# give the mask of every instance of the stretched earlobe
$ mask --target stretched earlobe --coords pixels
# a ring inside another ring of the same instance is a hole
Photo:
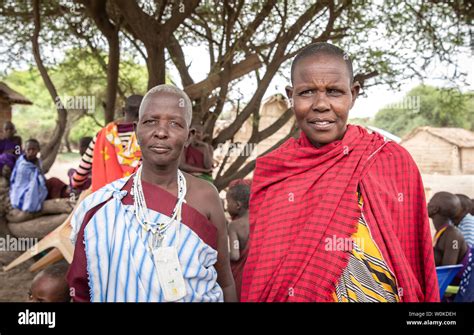
[[[359,82],[357,81],[353,83],[352,88],[352,93],[355,98],[352,99],[356,100],[354,99],[358,96],[361,89],[361,86]]]
[[[287,95],[290,107],[291,108],[293,108],[294,104],[293,97],[293,88],[291,86],[287,86],[285,87],[286,95]]]
[[[354,105],[356,100],[359,95],[359,94],[361,87],[360,83],[356,81],[357,82],[354,82],[351,89],[352,99],[351,110]]]

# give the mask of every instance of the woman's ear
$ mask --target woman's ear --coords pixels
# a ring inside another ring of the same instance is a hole
[[[292,87],[288,85],[288,86],[285,87],[286,94],[289,100],[290,99],[291,101],[293,94],[293,87]]]
[[[137,121],[134,121],[133,123],[133,127],[137,141],[138,145],[140,145],[140,143],[137,132]]]
[[[189,145],[191,141],[191,137],[195,134],[195,130],[194,128],[190,128],[188,132],[188,134],[187,138],[185,142],[185,146],[188,146]]]
[[[439,212],[439,210],[440,210],[438,205],[432,203],[428,203],[428,213],[430,217],[431,217]]]
[[[289,100],[290,108],[294,107],[293,106],[293,97],[292,99],[293,93],[293,87],[292,87],[288,85],[288,86],[285,87],[286,94]]]
[[[352,99],[351,108],[353,107],[356,100],[359,94],[361,87],[360,83],[356,81],[357,82],[354,82],[351,88]]]

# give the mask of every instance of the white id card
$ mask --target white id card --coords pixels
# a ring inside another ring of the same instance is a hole
[[[153,250],[153,257],[158,276],[159,281],[164,293],[165,300],[170,302],[178,300],[186,296],[186,288],[182,271],[179,261],[177,251],[175,247],[160,247],[160,248]]]

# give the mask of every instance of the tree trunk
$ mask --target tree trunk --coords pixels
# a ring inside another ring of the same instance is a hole
[[[106,125],[115,119],[115,105],[118,88],[120,57],[120,43],[119,38],[120,22],[114,25],[107,12],[107,0],[96,0],[92,1],[88,0],[76,0],[84,5],[88,14],[92,17],[98,28],[107,39],[109,50],[108,54],[107,75],[106,102],[104,115]]]
[[[68,153],[70,153],[72,152],[71,145],[69,139],[70,132],[71,128],[71,125],[68,125],[64,135],[64,146],[65,146]]]
[[[25,222],[42,216],[54,214],[67,214],[72,212],[73,206],[68,198],[64,198],[62,199],[52,199],[44,201],[42,210],[40,212],[34,213],[25,212],[17,209],[10,210],[6,217],[7,221],[12,224]]]
[[[107,124],[111,122],[115,119],[115,105],[118,86],[119,73],[120,57],[120,46],[118,36],[118,32],[109,38],[108,37],[109,50],[107,70],[107,87],[105,117],[105,123]]]
[[[164,48],[158,45],[154,46],[156,47],[151,48],[147,48],[148,57],[147,62],[147,67],[149,76],[148,81],[148,90],[158,85],[165,83],[166,77],[165,57]]]
[[[34,31],[31,39],[34,58],[43,81],[57,109],[58,115],[58,119],[50,141],[46,144],[42,146],[41,155],[43,163],[43,173],[47,173],[53,164],[60,148],[62,138],[66,128],[67,118],[67,111],[64,107],[57,93],[57,91],[45,67],[41,58],[39,43],[38,41],[41,28],[39,0],[34,0],[33,3],[34,27]]]
[[[12,234],[17,237],[23,237],[36,238],[41,239],[60,225],[68,218],[69,214],[59,214],[55,215],[50,215],[44,216],[20,223],[9,223],[8,227]]]
[[[0,217],[5,217],[7,213],[11,210],[11,206],[9,194],[9,179],[4,176],[0,176]]]
[[[11,235],[11,233],[8,227],[7,221],[5,217],[0,217],[0,238],[4,238],[8,235]]]

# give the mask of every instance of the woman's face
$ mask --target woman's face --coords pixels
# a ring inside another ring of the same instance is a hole
[[[144,101],[144,110],[136,126],[136,132],[140,145],[143,157],[144,168],[151,165],[156,166],[165,166],[174,162],[178,162],[185,143],[189,137],[189,129],[186,120],[186,113],[180,97],[174,94],[162,92]]]
[[[293,87],[287,87],[287,96],[293,99],[293,108],[299,128],[304,132],[316,148],[343,138],[346,129],[348,114],[354,103],[360,88],[358,83],[352,85],[349,71],[344,60],[333,56],[321,54],[305,57],[299,61],[294,69],[293,78]]]

